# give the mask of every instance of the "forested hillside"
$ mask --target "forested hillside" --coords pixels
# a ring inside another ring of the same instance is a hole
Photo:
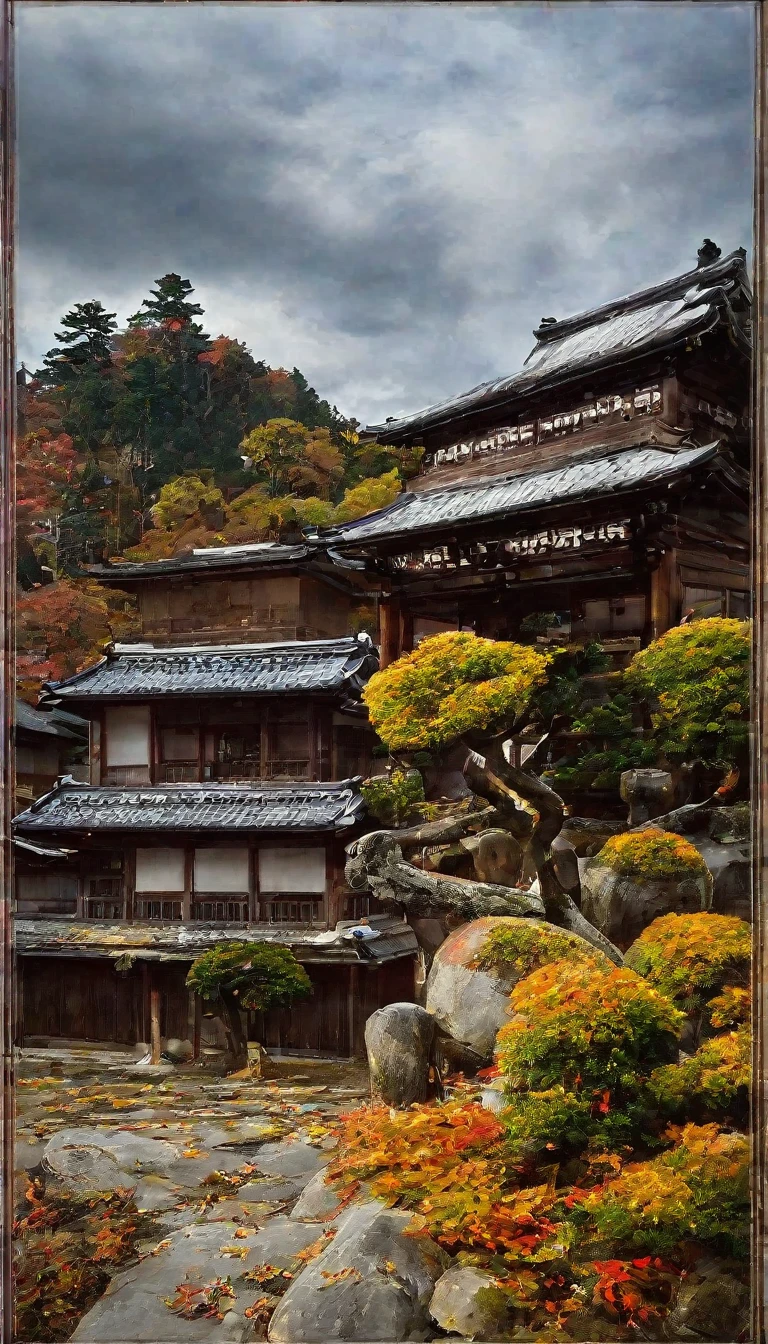
[[[359,441],[356,422],[322,399],[299,370],[274,369],[229,335],[209,336],[190,281],[172,273],[159,278],[138,310],[121,324],[97,299],[77,304],[63,316],[42,366],[19,387],[20,432],[17,467],[20,689],[32,699],[41,680],[74,672],[119,625],[130,629],[130,613],[77,576],[90,560],[120,556],[146,560],[181,554],[196,548],[277,538],[288,529],[356,518],[391,502],[418,465],[418,455]]]

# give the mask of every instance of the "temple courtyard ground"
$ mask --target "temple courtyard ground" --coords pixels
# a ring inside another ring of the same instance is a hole
[[[220,1076],[214,1055],[195,1066],[145,1066],[131,1052],[74,1045],[24,1050],[17,1059],[15,1173],[17,1219],[19,1339],[140,1340],[213,1339],[224,1342],[265,1337],[260,1323],[296,1268],[301,1270],[321,1228],[289,1217],[302,1191],[327,1163],[335,1146],[334,1121],[369,1097],[368,1071],[364,1063],[287,1057],[269,1062],[268,1077]],[[67,1320],[58,1320],[57,1287],[80,1304]],[[218,1312],[207,1317],[200,1309],[210,1297]],[[218,1298],[212,1285],[232,1283]]]

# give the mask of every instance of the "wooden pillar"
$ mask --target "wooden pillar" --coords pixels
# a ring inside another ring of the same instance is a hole
[[[393,595],[381,598],[379,605],[379,633],[380,665],[383,669],[400,656],[401,648],[401,612],[399,598]]]
[[[184,890],[182,896],[182,921],[187,922],[191,919],[194,882],[194,860],[195,850],[186,848],[184,856]]]
[[[160,1064],[161,1048],[160,1009],[160,991],[156,984],[152,982],[155,978],[151,975],[150,980],[150,1030],[151,1064]]]
[[[194,1015],[193,1026],[193,1035],[192,1039],[193,1047],[193,1060],[198,1061],[201,1056],[202,1014],[202,1000],[200,996],[193,992],[193,1011]]]
[[[680,602],[681,598],[679,573],[675,549],[667,549],[663,553],[651,575],[651,631],[653,640],[660,637],[666,630],[678,623],[680,616]]]
[[[348,1050],[349,1058],[354,1058],[356,1054],[356,1042],[355,1038],[356,1024],[356,1002],[358,987],[359,966],[354,964],[349,966],[349,974],[347,1004]]]

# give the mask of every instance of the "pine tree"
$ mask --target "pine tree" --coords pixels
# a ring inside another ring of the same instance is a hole
[[[57,384],[77,378],[90,369],[110,367],[112,357],[112,336],[117,327],[116,314],[107,312],[97,299],[83,304],[77,304],[62,318],[61,325],[64,330],[55,333],[55,339],[62,343],[48,352],[43,362],[43,367],[37,376],[45,385]]]
[[[203,315],[203,309],[197,304],[189,301],[189,296],[194,292],[191,283],[174,273],[170,273],[157,280],[155,289],[150,290],[150,298],[143,300],[139,311],[129,318],[128,323],[130,327],[153,325],[163,325],[176,330],[172,324],[180,323],[191,328],[198,334],[202,334],[202,329],[191,320]]]

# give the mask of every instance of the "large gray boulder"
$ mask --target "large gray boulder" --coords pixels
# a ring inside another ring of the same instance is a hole
[[[436,953],[426,985],[426,1009],[433,1016],[440,1035],[440,1044],[450,1058],[455,1058],[454,1043],[462,1051],[464,1067],[479,1066],[492,1060],[497,1031],[509,1020],[509,994],[516,984],[529,973],[529,966],[499,961],[491,969],[478,969],[477,961],[491,932],[497,929],[527,932],[535,922],[527,918],[487,916],[464,925],[449,936]],[[544,953],[538,960],[539,965],[563,956],[563,945],[592,957],[600,963],[607,961],[602,954],[577,935],[538,920],[535,925],[557,937],[557,951],[548,959]]]
[[[698,850],[708,867],[713,879],[712,911],[719,914],[736,916],[748,922],[752,921],[751,849],[748,841],[731,840],[722,842],[707,836],[688,836]]]
[[[429,1306],[430,1316],[443,1330],[466,1339],[486,1341],[498,1339],[503,1330],[510,1300],[497,1286],[494,1275],[487,1271],[472,1267],[450,1268],[438,1281]]]
[[[435,1282],[447,1266],[448,1256],[427,1236],[406,1235],[414,1220],[408,1212],[388,1209],[375,1201],[352,1207],[339,1221],[334,1241],[292,1283],[273,1316],[268,1335],[273,1344],[325,1344],[330,1341],[403,1341],[426,1327]]]
[[[297,1266],[296,1256],[317,1238],[317,1228],[282,1217],[274,1217],[261,1229],[248,1229],[248,1237],[235,1240],[235,1234],[243,1231],[233,1222],[218,1222],[192,1225],[172,1234],[162,1248],[129,1269],[114,1276],[104,1294],[79,1323],[71,1338],[79,1344],[113,1344],[117,1341],[128,1341],[132,1344],[238,1344],[253,1339],[253,1322],[243,1314],[254,1300],[254,1285],[246,1281],[245,1274],[257,1265],[266,1264],[293,1271]],[[175,1297],[177,1285],[200,1287],[230,1276],[235,1297],[224,1301],[231,1308],[220,1321],[212,1317],[188,1320],[170,1310],[163,1299]],[[244,1258],[226,1253],[231,1245],[247,1253]]]
[[[368,1018],[365,1028],[365,1041],[368,1058],[373,1096],[391,1106],[404,1107],[427,1100],[430,1051],[435,1029],[434,1019],[424,1009],[413,1003],[401,1002],[388,1005],[376,1011]]]
[[[750,1309],[750,1294],[748,1285],[731,1273],[716,1270],[703,1274],[695,1271],[682,1281],[674,1306],[664,1324],[664,1336],[670,1340],[728,1341],[743,1338],[748,1330]]]
[[[627,949],[643,930],[657,918],[668,913],[688,914],[712,909],[713,883],[711,874],[691,873],[680,878],[641,878],[623,875],[600,861],[599,854],[582,866],[582,913],[594,926],[622,951]]]

